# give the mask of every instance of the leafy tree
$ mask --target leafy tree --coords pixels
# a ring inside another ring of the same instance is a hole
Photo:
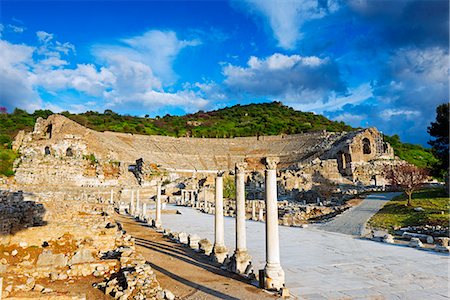
[[[428,142],[432,147],[434,153],[439,160],[433,167],[433,171],[434,175],[442,177],[444,176],[448,176],[449,164],[449,128],[450,124],[449,117],[449,103],[439,105],[436,109],[436,121],[431,123],[428,129],[428,133],[434,138]]]
[[[223,194],[224,198],[233,199],[235,199],[236,193],[236,188],[235,183],[234,176],[226,176],[225,178],[224,176],[224,181]]]
[[[400,165],[394,166],[388,166],[385,171],[386,179],[394,186],[401,188],[405,193],[408,197],[407,206],[411,206],[412,196],[413,192],[419,189],[428,178],[428,172],[426,169],[420,168],[410,164],[405,163]]]

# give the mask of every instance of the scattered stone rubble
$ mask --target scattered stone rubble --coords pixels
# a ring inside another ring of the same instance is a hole
[[[357,201],[347,201],[340,204],[336,204],[329,203],[325,205],[319,201],[315,203],[310,203],[289,201],[285,200],[286,201],[278,201],[278,206],[279,224],[284,226],[303,227],[308,223],[322,221],[334,217],[350,208],[359,202]],[[191,207],[204,213],[211,214],[215,213],[215,206],[214,202],[210,202],[193,198],[192,200],[181,199],[175,199],[175,203],[179,206],[184,206]],[[246,219],[257,221],[264,221],[265,202],[261,200],[250,200],[246,202]],[[224,216],[228,216],[235,217],[235,213],[236,209],[234,200],[224,200]],[[145,219],[139,218],[145,221]]]
[[[23,201],[23,193],[0,191],[2,212],[12,212],[15,218],[22,220],[31,220],[31,216],[38,215],[40,222],[28,221],[26,228],[17,228],[15,235],[7,234],[0,235],[0,276],[3,280],[3,298],[16,297],[40,298],[44,296],[53,297],[62,293],[72,299],[83,299],[86,295],[76,291],[71,293],[69,286],[81,281],[96,283],[96,287],[117,299],[174,299],[172,292],[162,290],[151,268],[135,250],[133,239],[122,231],[120,224],[116,224],[108,215],[113,211],[111,206],[100,201],[95,197],[91,197],[65,196],[73,200],[59,201],[60,193],[53,192],[38,193],[39,203],[32,201]],[[61,285],[55,284],[61,281],[69,285],[61,291]],[[7,220],[2,213],[3,221]],[[42,226],[41,220],[47,226]],[[83,293],[93,293],[88,290]]]
[[[450,238],[447,236],[442,236],[438,237],[421,233],[411,232],[407,231],[417,227],[408,227],[395,231],[396,237],[394,240],[394,235],[389,234],[387,231],[381,230],[373,230],[365,237],[375,241],[387,243],[394,243],[396,242],[403,243],[407,242],[407,245],[414,248],[424,249],[447,253],[450,252],[449,242]],[[440,229],[442,227],[436,226]],[[427,227],[433,227],[431,226],[424,226]],[[446,232],[443,228],[442,231]],[[437,231],[432,231],[435,233]]]
[[[107,294],[117,299],[174,299],[174,295],[169,290],[162,290],[151,267],[140,254],[135,251],[134,239],[127,235],[122,242],[124,244],[113,251],[109,251],[103,254],[103,258],[114,258],[120,260],[120,269],[102,282],[93,285]]]

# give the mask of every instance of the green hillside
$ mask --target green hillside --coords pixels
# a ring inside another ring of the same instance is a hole
[[[412,144],[406,143],[402,143],[398,135],[394,135],[392,136],[384,136],[385,141],[386,141],[393,147],[395,155],[401,159],[406,161],[419,167],[424,168],[430,167],[435,164],[438,160],[432,153],[431,149],[427,149],[419,145]]]
[[[110,110],[100,113],[91,111],[79,114],[74,114],[67,112],[60,113],[85,127],[100,131],[108,131],[155,135],[203,137],[226,138],[246,136],[292,134],[323,130],[333,132],[350,131],[356,129],[341,122],[332,121],[323,116],[308,112],[300,112],[279,102],[257,104],[238,105],[208,112],[200,111],[196,113],[182,116],[175,116],[167,115],[155,118],[120,115]],[[28,113],[23,110],[17,109],[9,114],[0,114],[0,138],[2,166],[9,165],[16,156],[7,149],[11,147],[11,142],[19,130],[32,131],[36,118],[41,117],[46,118],[53,113],[48,110],[38,110],[33,113]],[[421,146],[401,143],[398,136],[386,136],[386,140],[391,143],[396,153],[399,157],[419,166],[424,167],[436,160],[430,151]],[[0,173],[10,175],[10,170],[5,171],[1,166]]]
[[[321,130],[336,131],[351,130],[353,128],[341,122],[331,121],[323,116],[311,113],[299,112],[278,102],[261,104],[239,105],[214,111],[206,112],[200,111],[194,114],[189,114],[182,116],[173,116],[167,115],[163,117],[149,118],[142,118],[119,115],[111,111],[106,111],[102,114],[94,112],[88,112],[76,115],[64,113],[69,118],[87,127],[100,131],[110,130],[109,131],[134,133],[154,135],[165,135],[179,137],[183,136],[200,137],[226,137],[266,135],[290,134]]]

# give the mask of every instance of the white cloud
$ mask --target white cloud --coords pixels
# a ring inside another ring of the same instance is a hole
[[[38,94],[33,88],[33,81],[36,75],[30,70],[33,63],[32,55],[35,48],[23,45],[15,45],[3,40],[0,40],[0,57],[2,58],[2,62],[0,65],[0,98],[3,105],[11,107],[20,107],[26,109],[33,110],[39,108],[41,103],[41,100]]]
[[[370,98],[373,97],[371,85],[368,83],[364,83],[357,87],[349,89],[348,95],[341,96],[335,95],[337,93],[331,92],[328,98],[324,101],[320,99],[311,103],[301,103],[293,104],[294,108],[304,111],[312,111],[316,113],[323,113],[327,111],[335,111],[340,109],[347,104],[351,104],[355,105],[361,103]]]
[[[135,61],[147,65],[158,78],[166,85],[171,85],[176,79],[176,75],[173,70],[173,62],[183,48],[200,45],[200,41],[196,40],[179,40],[175,32],[169,31],[151,30],[141,35],[120,40],[125,45],[98,45],[93,47],[93,53],[101,63],[110,63],[120,57],[125,57],[130,61]]]
[[[342,121],[353,126],[357,127],[361,126],[361,122],[368,117],[364,114],[363,114],[341,113],[343,114],[338,115],[335,117],[333,117],[333,120],[338,121]]]
[[[285,49],[294,49],[297,43],[302,37],[301,28],[304,23],[309,20],[322,18],[329,13],[337,10],[338,6],[337,1],[329,1],[307,0],[298,1],[280,0],[245,0],[249,7],[254,9],[257,13],[261,14],[266,18],[272,30],[275,37],[278,41],[278,46]]]
[[[290,56],[276,53],[271,56],[264,58],[251,57],[248,61],[246,67],[235,66],[230,64],[223,67],[223,73],[225,77],[224,83],[231,94],[244,96],[248,95],[253,96],[266,96],[274,100],[281,100],[293,103],[312,103],[316,101],[326,102],[330,93],[334,92],[339,95],[346,92],[346,84],[342,81],[337,65],[331,60],[326,58],[322,59],[314,56],[308,57],[303,57],[299,55],[292,55]]]
[[[51,41],[53,39],[54,35],[46,32],[44,31],[39,31],[37,32],[36,33],[37,37],[39,41],[43,43],[47,43]]]
[[[399,116],[403,116],[407,119],[411,119],[417,117],[418,117],[422,114],[418,111],[411,110],[397,109],[387,109],[380,112],[380,116],[383,118],[387,119],[391,119],[392,117]]]
[[[421,111],[423,116],[429,121],[434,117],[434,109],[438,104],[448,101],[449,77],[449,69],[448,50],[437,47],[424,48],[426,49],[408,48],[402,48],[397,50],[388,62],[387,66],[380,79],[374,86],[374,94],[386,104],[392,105],[403,110],[408,110]],[[390,78],[386,83],[383,78]]]
[[[41,31],[37,33],[39,47],[34,47],[14,44],[0,40],[0,56],[4,61],[0,66],[0,96],[8,108],[19,107],[31,110],[41,108],[48,108],[56,111],[69,110],[75,112],[80,112],[89,109],[103,109],[99,103],[115,109],[123,108],[144,109],[148,111],[154,111],[165,106],[173,106],[180,107],[189,112],[205,107],[209,102],[202,97],[200,92],[189,89],[183,89],[176,92],[166,92],[163,83],[163,79],[155,74],[154,67],[162,76],[174,77],[172,66],[174,60],[180,51],[185,47],[198,45],[200,41],[194,40],[187,41],[178,40],[174,32],[164,32],[150,31],[143,35],[122,40],[122,46],[98,46],[93,53],[101,64],[78,64],[74,67],[70,67],[70,54],[75,54],[75,48],[72,44],[55,41],[53,34]],[[38,90],[43,91],[57,98],[56,102],[47,102],[40,99]],[[75,91],[84,95],[83,100],[69,96],[69,91]],[[95,100],[89,103],[87,99]]]
[[[97,69],[94,65],[86,64],[79,64],[75,69],[63,69],[61,68],[53,70],[48,70],[39,74],[35,82],[35,85],[45,88],[47,91],[55,93],[69,89],[73,89],[91,96],[99,97],[102,96],[104,90],[111,87],[115,81],[115,77],[110,70],[103,68]]]
[[[22,33],[24,32],[26,28],[22,26],[17,26],[12,24],[8,24],[8,29],[16,33]]]

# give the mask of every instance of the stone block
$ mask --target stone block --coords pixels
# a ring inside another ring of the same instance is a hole
[[[178,235],[178,242],[184,244],[188,244],[188,234],[184,232],[180,232]]]
[[[402,237],[408,239],[416,238],[420,239],[423,242],[430,243],[430,244],[434,242],[434,240],[432,236],[424,234],[413,233],[409,232],[404,232],[402,235]]]
[[[202,253],[209,256],[211,254],[213,247],[212,243],[207,239],[203,239],[199,241],[199,248]]]
[[[78,251],[77,251],[73,257],[69,260],[68,264],[71,265],[75,264],[86,263],[95,261],[95,259],[92,255],[91,251],[87,249],[82,249]]]
[[[190,248],[195,250],[199,250],[199,245],[200,237],[198,235],[194,234],[188,236],[188,244]]]
[[[36,265],[38,267],[51,267],[55,268],[62,267],[66,266],[68,261],[64,254],[54,254],[50,251],[44,250],[39,256]]]
[[[412,237],[409,243],[410,248],[411,247],[418,248],[423,247],[423,245],[419,238],[416,238]]]

